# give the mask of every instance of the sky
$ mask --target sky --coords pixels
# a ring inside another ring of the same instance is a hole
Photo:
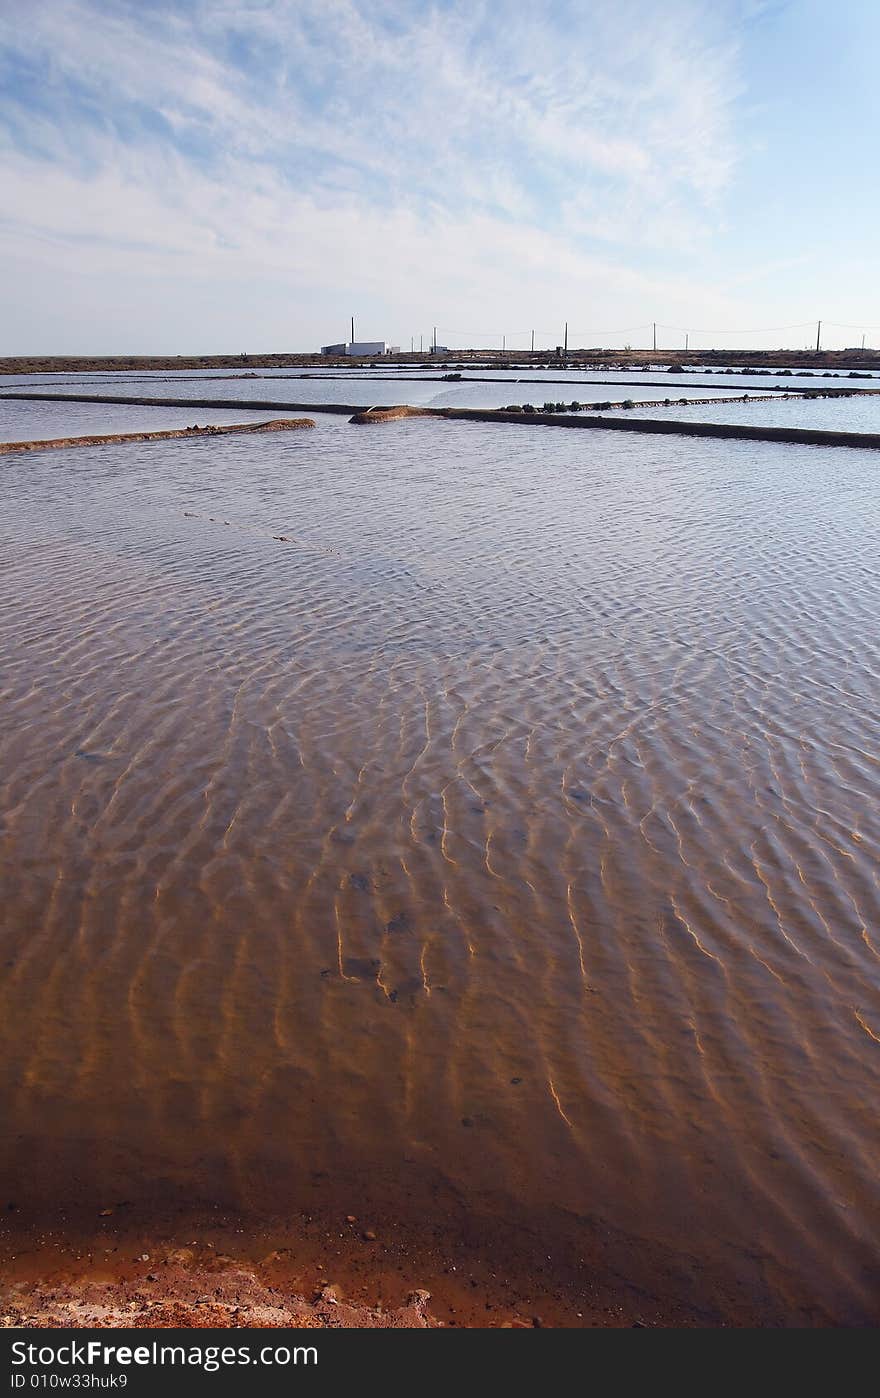
[[[658,347],[806,347],[823,319],[823,346],[880,345],[880,191],[876,148],[880,119],[880,0],[467,0],[0,0],[0,355],[293,352],[348,339],[353,314],[358,338],[427,346],[433,333],[450,347],[555,345],[569,322],[569,346],[650,346],[656,321]]]

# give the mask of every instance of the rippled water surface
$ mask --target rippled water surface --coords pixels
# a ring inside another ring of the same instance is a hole
[[[0,529],[0,840],[2,1188],[27,1205],[49,1198],[223,1197],[255,1210],[299,1204],[309,1183],[344,1171],[365,1202],[392,1197],[438,1233],[424,1202],[437,1181],[475,1218],[515,1210],[537,1237],[601,1238],[610,1272],[641,1257],[645,1293],[660,1287],[650,1259],[664,1257],[662,1285],[719,1319],[862,1322],[876,1319],[880,1269],[877,1088],[880,1053],[877,748],[878,456],[863,451],[417,421],[361,430],[324,416],[313,433],[172,442],[3,457]],[[141,429],[146,410],[114,408],[110,430]]]

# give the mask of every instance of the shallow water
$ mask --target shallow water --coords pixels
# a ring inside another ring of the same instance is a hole
[[[413,421],[361,431],[326,416],[314,432],[287,438],[193,440],[4,458],[0,612],[1,1115],[7,1136],[0,1185],[25,1208],[62,1201],[223,1199],[255,1212],[300,1205],[318,1181],[343,1175],[356,1214],[391,1200],[436,1239],[449,1221],[425,1207],[438,1180],[474,1219],[516,1213],[542,1239],[552,1209],[576,1249],[605,1234],[609,1272],[642,1257],[639,1285],[702,1306],[709,1317],[787,1323],[876,1320],[880,1245],[877,1090],[880,1043],[880,928],[878,918],[876,455],[868,452]]]
[[[496,381],[444,383],[437,375],[420,380],[411,375],[351,373],[303,377],[211,378],[180,375],[150,378],[118,374],[101,380],[70,375],[51,383],[47,378],[29,382],[0,379],[0,394],[7,391],[75,393],[79,391],[88,395],[188,398],[218,397],[246,404],[250,401],[319,404],[343,403],[361,407],[388,406],[405,403],[416,406],[499,407],[531,401],[540,407],[552,391],[553,401],[619,401],[625,397],[661,402],[671,390],[646,384],[620,384],[609,379],[593,385],[553,381],[546,384],[522,383],[509,376]],[[676,398],[717,398],[722,401],[743,389],[675,388]]]

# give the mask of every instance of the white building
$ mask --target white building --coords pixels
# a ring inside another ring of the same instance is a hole
[[[379,342],[355,342],[331,345],[321,347],[321,354],[326,356],[347,357],[375,357],[393,353],[399,353],[399,347],[388,345],[386,341]]]

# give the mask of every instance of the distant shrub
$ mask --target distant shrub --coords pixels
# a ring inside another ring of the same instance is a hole
[[[523,411],[521,405],[507,405],[502,411],[518,413]]]
[[[536,411],[534,405],[528,403],[521,406],[524,413],[533,413]]]
[[[594,405],[597,410],[608,410],[612,408],[612,402],[607,400],[598,403]]]
[[[582,404],[577,400],[572,400],[569,406],[569,410],[572,412],[577,412],[581,410]]]
[[[622,406],[625,409],[632,409],[635,405],[632,399],[629,398],[623,401]]]
[[[677,373],[682,372],[681,367],[675,364],[670,364],[668,367],[668,373]]]
[[[556,406],[554,402],[545,401],[543,408],[544,413],[552,413],[556,410]]]
[[[555,411],[559,413],[566,411],[566,406],[564,402],[559,402],[559,401],[555,403]]]

